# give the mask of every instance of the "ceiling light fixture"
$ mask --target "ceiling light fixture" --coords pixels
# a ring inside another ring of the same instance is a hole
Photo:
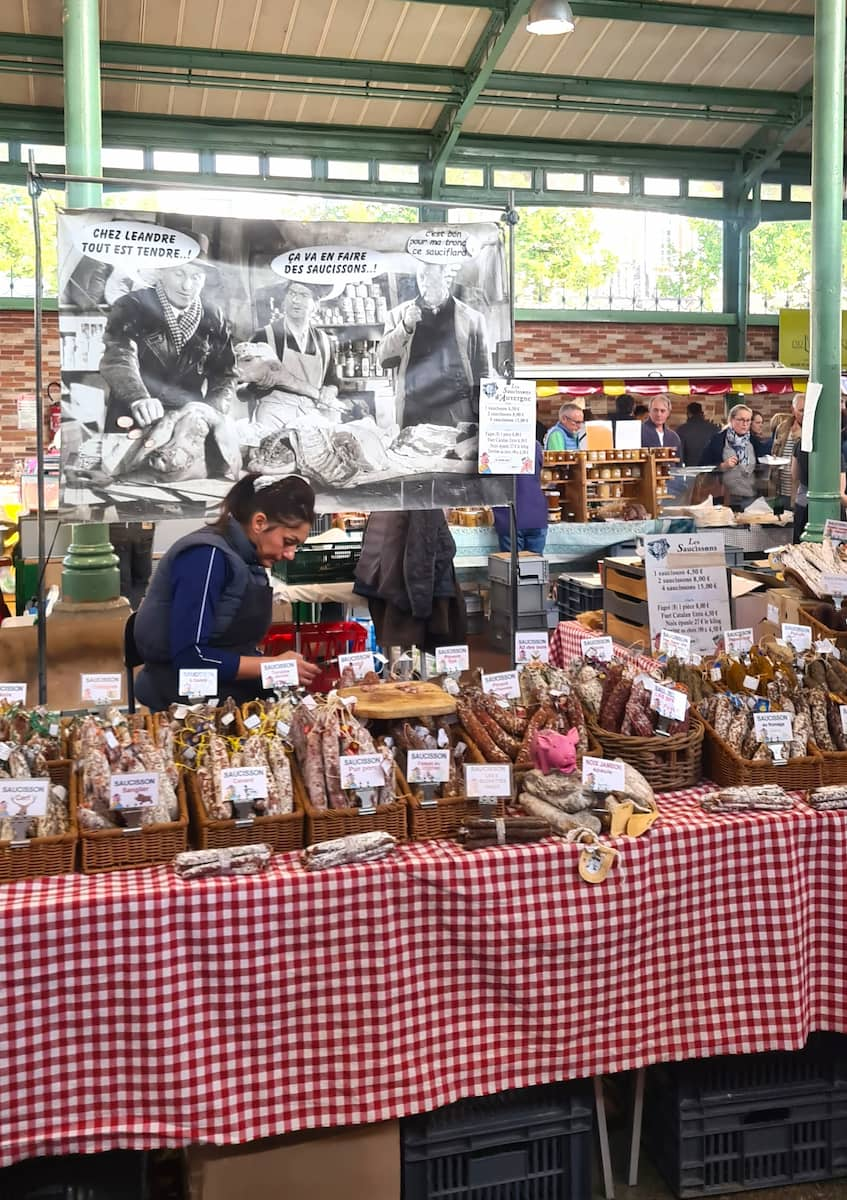
[[[528,32],[538,35],[559,35],[572,32],[574,28],[574,16],[568,0],[535,0],[528,16],[526,28]]]

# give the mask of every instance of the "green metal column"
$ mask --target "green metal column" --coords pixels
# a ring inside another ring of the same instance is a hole
[[[99,0],[64,0],[62,8],[66,166],[68,174],[99,178],[101,174],[102,130],[100,55]],[[84,602],[101,601],[118,597],[120,589],[117,559],[109,542],[108,527],[105,523],[90,523],[85,526],[72,526],[72,546],[96,548],[97,553],[88,556],[71,553],[65,561],[62,579],[63,595],[70,600]],[[99,207],[102,203],[102,187],[96,183],[71,183],[66,186],[66,202],[69,208]]]
[[[64,106],[66,165],[68,174],[101,177],[102,125],[101,108],[99,0],[64,0],[62,11],[63,28]],[[68,184],[66,200],[69,207],[98,207],[102,202],[102,190],[99,184]]]
[[[733,314],[735,322],[727,328],[727,360],[733,362],[747,361],[747,329],[748,325],[750,233],[748,222],[738,219],[730,219],[723,222],[723,297],[724,311]]]
[[[821,541],[825,520],[840,515],[840,413],[842,252],[841,247],[843,185],[845,33],[846,0],[817,0],[815,10],[812,178],[812,266],[810,380],[823,386],[814,419],[814,439],[809,461],[809,517],[804,540]]]

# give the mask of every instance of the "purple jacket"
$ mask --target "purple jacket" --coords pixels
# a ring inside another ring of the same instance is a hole
[[[543,458],[541,443],[536,442],[535,471],[534,475],[519,475],[515,477],[516,519],[517,530],[524,530],[546,528],[548,524],[548,507],[545,495],[540,486],[540,474]],[[495,527],[498,534],[509,534],[509,511],[507,507],[500,506],[493,509]]]
[[[648,417],[642,424],[641,446],[649,448],[659,448],[661,444],[659,440],[657,428]],[[664,431],[664,448],[673,448],[681,459],[682,447],[680,439],[677,433],[665,426]]]

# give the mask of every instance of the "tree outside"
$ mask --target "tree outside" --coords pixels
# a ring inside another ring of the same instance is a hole
[[[601,234],[592,210],[555,208],[526,208],[520,210],[520,219],[516,229],[516,302],[521,307],[572,307],[580,305],[567,302],[566,297],[582,297],[603,286],[614,275],[618,262],[617,256],[603,247]]]

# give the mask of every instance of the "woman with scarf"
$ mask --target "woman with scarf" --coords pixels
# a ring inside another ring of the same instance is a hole
[[[706,445],[701,460],[701,465],[713,465],[720,476],[724,494],[724,502],[733,509],[740,510],[747,507],[757,496],[756,474],[757,460],[756,448],[750,435],[752,410],[741,403],[731,409],[727,426],[715,434]]]

